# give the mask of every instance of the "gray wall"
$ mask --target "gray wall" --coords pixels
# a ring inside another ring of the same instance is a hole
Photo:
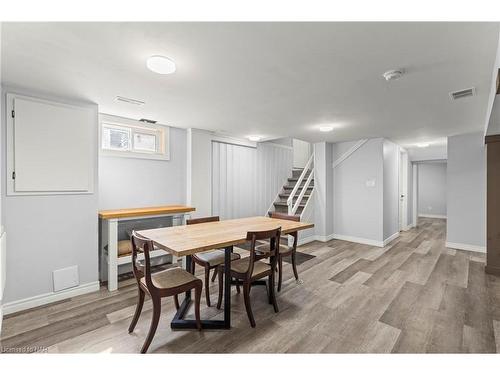
[[[413,223],[413,193],[414,195],[413,188],[413,165],[409,158],[408,159],[408,163],[407,186],[408,190],[407,205],[407,222],[408,226],[414,225],[417,223]]]
[[[447,214],[446,204],[447,174],[447,166],[446,162],[437,162],[433,163],[418,163],[418,216],[424,216],[428,215],[433,216],[446,216]]]
[[[170,160],[153,160],[106,156],[99,156],[99,209],[108,209],[147,206],[173,204],[185,204],[186,200],[186,130],[170,127]]]
[[[313,144],[314,150],[314,184],[315,188],[314,197],[314,222],[315,224],[314,233],[321,238],[326,238],[334,233],[333,213],[334,213],[333,170],[332,166],[333,160],[333,150],[335,145],[330,143],[322,142]],[[306,234],[301,235],[305,237]]]
[[[447,242],[457,243],[485,248],[486,244],[486,152],[482,132],[448,137],[447,193]]]
[[[8,238],[7,261],[7,277],[4,303],[53,292],[52,271],[58,269],[78,264],[80,281],[80,285],[98,281],[98,194],[35,196],[7,196],[2,191],[3,222]],[[35,96],[53,100],[68,101],[24,90],[16,90],[3,87],[1,104],[5,107],[5,92],[14,92],[19,94]],[[2,186],[6,185],[5,148],[5,116],[2,116],[1,122],[2,144]],[[97,108],[95,104],[96,120],[93,124],[95,137],[95,180],[94,192],[97,192]],[[71,104],[79,104],[72,100]]]
[[[333,192],[334,196],[333,207],[333,222],[335,235],[349,236],[376,241],[383,241],[383,142],[383,138],[371,139],[334,169],[333,176]],[[342,142],[334,144],[333,151],[333,162],[337,159],[357,142]],[[375,186],[367,187],[367,181],[375,180]]]
[[[397,233],[399,233],[399,157],[400,159],[399,147],[394,143],[384,139],[383,144],[383,239],[385,240]]]

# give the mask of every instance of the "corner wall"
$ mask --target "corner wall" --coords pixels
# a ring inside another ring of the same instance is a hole
[[[94,131],[94,190],[93,194],[36,196],[7,196],[4,190],[2,194],[3,223],[8,237],[7,262],[7,276],[4,302],[32,301],[41,298],[45,300],[55,295],[53,289],[52,271],[77,264],[79,271],[79,287],[74,288],[86,292],[98,289],[98,233],[97,138],[97,105],[42,94],[26,90],[3,87],[1,101],[3,108],[2,112],[5,113],[5,92],[11,92],[75,104],[92,105],[95,109],[95,121],[91,125]],[[2,116],[1,122],[2,176],[2,186],[6,185],[5,146],[5,137],[6,127],[5,116]],[[13,309],[9,303],[9,311]]]
[[[447,247],[466,250],[485,252],[486,248],[486,151],[484,141],[484,136],[482,132],[468,134],[450,137],[448,139],[447,190]]]
[[[394,143],[384,139],[383,144],[383,239],[384,245],[399,236],[399,169],[400,157],[399,146]]]

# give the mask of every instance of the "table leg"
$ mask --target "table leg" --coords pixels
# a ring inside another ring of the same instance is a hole
[[[224,320],[201,320],[202,328],[205,329],[230,329],[231,324],[230,319],[231,293],[231,286],[230,267],[232,247],[233,246],[225,248],[225,264],[224,293]],[[184,319],[184,317],[188,311],[192,302],[191,297],[191,291],[186,292],[184,300],[172,320],[171,325],[171,329],[196,329],[196,321],[192,319]],[[186,258],[186,269],[190,270],[192,260],[190,256]]]
[[[108,256],[107,258],[108,262],[108,273],[107,277],[108,281],[108,290],[111,291],[117,290],[118,286],[118,233],[117,231],[118,227],[118,223],[117,219],[108,219],[107,222]]]

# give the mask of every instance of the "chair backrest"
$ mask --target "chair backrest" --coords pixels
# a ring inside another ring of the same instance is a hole
[[[280,240],[281,232],[281,227],[271,230],[263,231],[251,231],[247,232],[246,240],[250,242],[250,256],[249,265],[247,271],[246,270],[247,277],[251,277],[253,270],[256,255],[255,253],[256,241],[261,240],[269,240],[271,252],[276,252]]]
[[[150,240],[140,235],[136,231],[132,231],[131,239],[132,245],[132,261],[133,273],[139,285],[141,277],[145,278],[146,285],[149,291],[156,289],[152,281],[151,276],[150,251],[154,250],[153,249],[153,242]],[[144,266],[142,270],[137,267],[137,257],[141,252],[144,256]]]
[[[186,224],[188,225],[205,223],[210,222],[215,222],[220,221],[219,216],[213,216],[209,217],[205,217],[193,219],[190,219],[186,220]]]
[[[289,215],[284,213],[274,212],[270,212],[269,215],[272,218],[300,222],[300,216],[298,215]],[[298,231],[294,231],[296,232],[287,233],[294,238],[294,241],[293,248],[296,249],[298,240]]]

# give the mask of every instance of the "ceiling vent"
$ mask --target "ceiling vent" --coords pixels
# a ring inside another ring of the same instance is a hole
[[[453,92],[452,92],[449,94],[452,100],[455,100],[472,96],[476,95],[475,94],[475,88],[473,87],[471,88],[470,88]]]
[[[125,97],[120,96],[116,96],[115,100],[119,102],[123,102],[126,103],[140,106],[145,104],[145,102],[143,101]]]
[[[156,124],[158,122],[155,120],[153,120],[142,118],[138,120],[140,121],[140,122],[152,124]]]

